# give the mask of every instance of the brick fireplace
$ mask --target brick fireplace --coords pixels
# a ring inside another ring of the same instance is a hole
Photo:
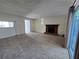
[[[56,24],[47,24],[46,27],[46,32],[44,33],[53,34],[58,34],[58,26],[60,25]]]

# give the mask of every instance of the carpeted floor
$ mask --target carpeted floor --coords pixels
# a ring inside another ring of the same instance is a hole
[[[25,34],[12,37],[4,39],[1,39],[0,42],[0,59],[69,59],[68,54],[68,52],[66,48],[63,48],[64,44],[64,38],[57,36],[52,35],[48,35],[36,33],[32,33],[25,35]]]

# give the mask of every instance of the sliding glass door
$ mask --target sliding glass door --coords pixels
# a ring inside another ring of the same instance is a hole
[[[75,50],[76,46],[77,37],[79,28],[79,8],[77,8],[73,14],[72,17],[72,19],[69,31],[68,42],[68,50],[69,48],[70,59],[74,59]]]

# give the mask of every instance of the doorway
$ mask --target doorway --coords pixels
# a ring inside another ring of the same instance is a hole
[[[25,20],[25,33],[30,33],[30,20]]]

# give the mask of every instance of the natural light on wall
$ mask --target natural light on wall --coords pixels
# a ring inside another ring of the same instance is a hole
[[[5,28],[14,27],[14,22],[2,21],[0,21],[0,28]]]
[[[30,33],[30,20],[25,20],[25,33]]]
[[[44,24],[44,18],[41,18],[41,24]]]

